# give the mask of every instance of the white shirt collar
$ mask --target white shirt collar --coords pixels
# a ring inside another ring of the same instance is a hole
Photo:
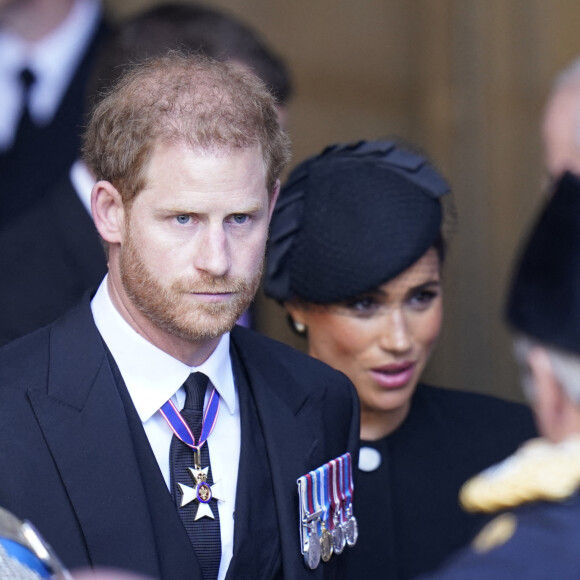
[[[177,407],[182,408],[185,397],[184,390],[180,388],[191,372],[199,371],[206,374],[218,392],[221,400],[232,415],[236,409],[236,398],[229,345],[230,341],[229,332],[223,335],[217,347],[206,361],[198,367],[190,367],[161,350],[137,333],[125,320],[115,308],[108,293],[106,275],[91,303],[91,307],[96,326],[117,364],[142,422],[147,422],[167,400],[173,397]]]

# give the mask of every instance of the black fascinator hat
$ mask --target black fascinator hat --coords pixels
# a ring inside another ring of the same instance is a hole
[[[567,172],[560,180],[530,233],[516,265],[507,302],[506,315],[508,322],[514,329],[546,344],[580,355],[580,178]]]
[[[450,190],[446,181],[424,157],[391,141],[362,141],[357,143],[336,145],[326,148],[322,153],[303,162],[294,169],[282,189],[272,217],[267,256],[265,291],[267,295],[281,302],[297,297],[310,302],[322,304],[337,302],[373,289],[398,275],[418,260],[440,237],[442,218],[440,197]]]

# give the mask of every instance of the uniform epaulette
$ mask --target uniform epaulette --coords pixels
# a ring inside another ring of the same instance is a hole
[[[466,482],[460,492],[460,501],[464,509],[471,512],[493,512],[535,501],[563,501],[576,492],[580,486],[580,436],[576,435],[556,444],[540,438],[534,439],[527,442],[514,454],[502,462],[491,467]]]

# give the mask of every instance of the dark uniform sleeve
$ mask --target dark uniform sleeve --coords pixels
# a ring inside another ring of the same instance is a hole
[[[547,503],[543,502],[522,507],[510,512],[503,513],[496,517],[484,527],[469,547],[454,556],[437,572],[431,575],[421,576],[420,580],[575,580],[580,577],[580,552],[577,547],[580,541],[580,504],[577,496],[563,503]]]

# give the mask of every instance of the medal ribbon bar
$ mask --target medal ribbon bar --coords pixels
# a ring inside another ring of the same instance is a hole
[[[333,553],[340,554],[346,545],[353,546],[356,542],[358,535],[358,528],[352,507],[353,486],[351,457],[349,453],[345,453],[320,467],[298,478],[300,547],[307,567],[313,569],[318,566],[321,558],[325,561],[329,560]]]

